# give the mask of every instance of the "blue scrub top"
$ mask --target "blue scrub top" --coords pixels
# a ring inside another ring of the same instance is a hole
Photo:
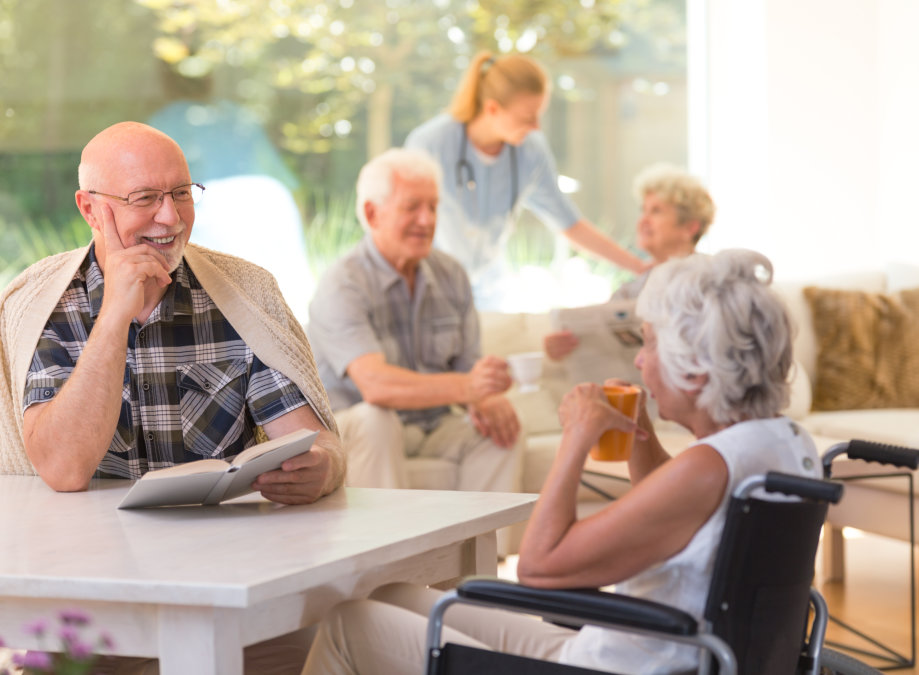
[[[544,223],[557,231],[568,229],[582,218],[578,208],[558,189],[556,164],[544,135],[538,131],[531,132],[516,150],[516,201],[512,204],[514,170],[509,146],[505,145],[496,157],[486,157],[466,142],[465,165],[460,168],[460,157],[464,133],[464,126],[447,114],[442,114],[413,130],[405,140],[405,147],[424,150],[442,165],[444,178],[439,202],[435,246],[458,259],[469,274],[478,309],[497,309],[500,305],[500,283],[505,274],[504,254],[516,214],[521,206],[530,210]],[[475,187],[470,189],[466,183],[474,177]]]

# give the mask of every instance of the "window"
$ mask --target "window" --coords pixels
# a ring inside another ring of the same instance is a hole
[[[275,272],[296,313],[303,318],[316,276],[362,235],[353,213],[353,183],[366,158],[402,141],[412,128],[444,109],[469,58],[480,49],[526,51],[545,65],[553,80],[553,95],[543,123],[566,187],[587,218],[631,246],[637,207],[631,195],[631,178],[648,163],[663,160],[686,164],[686,26],[684,0],[559,0],[553,3],[388,0],[384,3],[353,0],[95,0],[90,11],[81,4],[0,0],[0,286],[36,258],[88,242],[89,234],[73,203],[80,149],[98,130],[129,118],[161,127],[183,145],[195,180],[207,185],[191,240],[253,259]],[[622,275],[607,264],[576,256],[543,226],[524,216],[511,240],[510,263],[530,289],[544,283],[545,293],[520,295],[519,308],[536,312],[556,304],[581,304],[604,300]]]

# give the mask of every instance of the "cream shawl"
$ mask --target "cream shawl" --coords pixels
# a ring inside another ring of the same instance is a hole
[[[190,244],[185,249],[185,260],[217,306],[261,361],[288,376],[301,390],[314,411],[327,428],[337,433],[337,427],[324,389],[318,375],[314,359],[304,331],[284,301],[274,277],[264,269],[239,258]],[[21,409],[27,372],[40,335],[51,313],[88,252],[88,246],[44,259],[34,264],[13,280],[0,296],[0,474],[36,474],[23,447]],[[339,483],[344,471],[344,455],[339,448],[326,448],[332,456],[334,476]]]

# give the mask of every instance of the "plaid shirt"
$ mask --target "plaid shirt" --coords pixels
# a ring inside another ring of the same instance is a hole
[[[218,309],[182,259],[163,298],[143,326],[134,319],[129,331],[121,407],[116,433],[94,476],[138,479],[144,472],[208,457],[230,458],[255,442],[255,428],[308,403],[303,395],[285,375],[262,364]],[[93,247],[50,317],[39,340],[26,381],[23,408],[51,400],[69,378],[83,349],[102,305],[104,281]]]

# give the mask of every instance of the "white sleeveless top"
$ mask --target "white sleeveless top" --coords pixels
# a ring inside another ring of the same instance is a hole
[[[716,550],[721,536],[731,493],[747,477],[773,470],[815,478],[821,478],[820,463],[813,441],[803,429],[786,417],[737,423],[708,437],[700,439],[693,445],[710,445],[723,457],[728,469],[727,489],[717,510],[699,530],[684,549],[669,559],[617,585],[616,592],[673,605],[701,619],[712,574]],[[698,650],[694,647],[586,625],[564,645],[560,659],[564,663],[620,673],[624,675],[674,672],[695,669],[698,664]]]

